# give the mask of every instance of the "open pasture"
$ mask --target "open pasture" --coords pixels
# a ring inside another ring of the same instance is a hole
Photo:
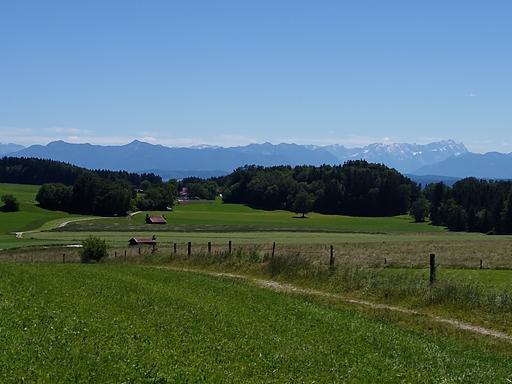
[[[345,260],[363,265],[382,265],[385,260],[388,265],[403,266],[424,266],[430,253],[435,253],[441,265],[471,268],[479,268],[481,259],[485,268],[512,268],[512,236],[488,236],[477,234],[449,233],[437,234],[403,234],[399,235],[369,234],[278,232],[198,232],[194,233],[184,232],[81,232],[72,232],[51,231],[28,234],[26,241],[32,239],[50,244],[78,244],[90,235],[98,236],[106,240],[113,249],[127,250],[129,237],[151,237],[154,233],[159,243],[158,247],[161,252],[173,253],[175,242],[178,252],[185,253],[190,241],[193,253],[207,253],[207,243],[211,242],[212,253],[227,252],[229,240],[234,250],[257,252],[262,257],[272,251],[272,242],[276,242],[276,253],[281,254],[299,254],[320,259],[327,259],[329,246],[333,245],[337,261]],[[129,252],[136,252],[133,247]]]
[[[22,232],[42,230],[48,230],[57,227],[62,223],[72,219],[83,218],[83,216],[75,215],[71,215],[65,212],[45,210],[39,207],[36,203],[35,199],[39,186],[31,185],[24,185],[0,183],[0,196],[6,194],[11,194],[15,196],[20,204],[20,210],[17,212],[4,212],[0,211],[0,249],[24,246],[36,245],[44,243],[37,239],[16,239],[15,232]],[[63,243],[62,241],[56,241],[57,245]]]
[[[160,269],[109,265],[26,265],[0,264],[1,279],[0,284],[2,315],[0,325],[3,330],[0,354],[0,381],[5,383],[25,381],[32,382],[209,382],[372,382],[376,376],[383,383],[407,382],[414,383],[463,382],[505,382],[512,371],[512,361],[507,354],[460,340],[436,336],[420,331],[407,330],[383,321],[372,320],[347,309],[333,307],[300,297],[280,294],[231,280]]]
[[[183,203],[177,206],[170,212],[150,212],[150,214],[164,215],[168,221],[168,225],[151,225],[145,224],[145,212],[131,217],[113,219],[109,218],[73,223],[62,229],[66,231],[111,231],[126,231],[130,232],[147,231],[177,231],[194,232],[198,231],[221,232],[240,232],[249,231],[253,232],[270,231],[326,232],[347,233],[441,233],[446,232],[444,228],[432,226],[426,223],[414,223],[408,215],[392,217],[354,217],[313,213],[308,214],[306,218],[297,217],[294,213],[286,211],[264,211],[237,204],[223,204],[220,200],[203,202]]]

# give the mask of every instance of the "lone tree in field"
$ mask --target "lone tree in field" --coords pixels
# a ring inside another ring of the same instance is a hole
[[[108,255],[108,248],[105,240],[99,238],[97,237],[91,236],[86,239],[82,241],[82,246],[80,254],[81,260],[84,264],[92,261],[99,261],[104,258]]]
[[[19,203],[15,197],[11,194],[4,194],[1,199],[4,204],[3,208],[1,209],[5,212],[14,212],[19,211]]]
[[[426,217],[427,217],[430,207],[428,200],[423,197],[421,197],[412,203],[410,211],[411,216],[414,217],[415,222],[424,222]]]
[[[305,218],[305,215],[311,210],[313,203],[311,196],[306,192],[304,191],[300,191],[296,196],[294,201],[293,206],[294,211],[298,214],[302,214],[302,218]]]

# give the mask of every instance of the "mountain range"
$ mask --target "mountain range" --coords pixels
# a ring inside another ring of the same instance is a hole
[[[461,178],[473,176],[473,177],[491,179],[512,179],[512,153],[507,154],[495,152],[489,152],[484,154],[480,154],[467,152],[455,157],[449,158],[437,163],[431,164],[420,168],[413,173],[420,175],[432,174],[433,175],[441,175]]]
[[[25,148],[23,146],[11,143],[6,144],[0,143],[0,156],[3,156],[20,150]]]
[[[483,178],[512,178],[512,154],[489,153],[485,154],[477,154],[469,152],[464,144],[449,140],[435,142],[427,144],[413,144],[403,143],[385,144],[377,143],[357,148],[350,148],[337,144],[324,146],[289,144],[285,143],[277,144],[266,143],[232,147],[222,147],[205,145],[192,147],[168,147],[135,140],[128,144],[117,146],[107,146],[87,144],[77,144],[57,141],[44,145],[35,145],[25,148],[11,144],[0,146],[0,154],[18,157],[35,157],[62,161],[92,169],[123,170],[137,172],[154,172],[165,178],[180,178],[188,176],[206,177],[224,175],[236,168],[248,164],[254,164],[266,166],[281,165],[302,165],[341,164],[348,160],[364,159],[373,162],[382,163],[410,175],[422,175],[422,180],[437,180],[439,175],[456,179],[461,177],[472,176]]]

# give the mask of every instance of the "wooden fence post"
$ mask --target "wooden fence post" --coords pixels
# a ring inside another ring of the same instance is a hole
[[[436,269],[435,254],[430,254],[430,275],[429,279],[430,285],[433,285],[436,279]]]
[[[276,244],[277,243],[273,242],[272,247],[272,251],[271,256],[273,260],[275,255]]]
[[[480,259],[480,269],[483,269],[483,261],[484,260]]]
[[[211,245],[212,245],[210,241],[208,243],[208,254],[212,253],[211,252]]]
[[[141,253],[141,249],[139,246],[138,251],[139,256]]]
[[[233,241],[229,240],[228,245],[228,253],[231,254],[232,252],[232,242]]]
[[[174,243],[173,247],[174,253],[175,255],[177,252],[177,243]]]
[[[66,256],[64,252],[63,254],[62,259],[62,261],[64,265],[66,261],[65,256]]]
[[[332,272],[334,269],[334,250],[333,245],[330,245],[330,251],[329,266],[329,270]]]
[[[114,258],[117,259],[117,251],[114,251]]]
[[[387,258],[384,258],[384,265],[387,265]]]
[[[189,257],[191,254],[191,242],[188,242],[187,253]]]
[[[127,252],[128,251],[124,250],[124,260],[126,263],[127,259]]]

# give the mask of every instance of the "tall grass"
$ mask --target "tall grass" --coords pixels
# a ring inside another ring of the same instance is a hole
[[[346,260],[338,261],[334,269],[330,269],[326,261],[297,252],[276,254],[273,258],[269,253],[262,254],[258,247],[239,249],[230,254],[226,252],[210,253],[197,253],[190,255],[165,253],[161,254],[147,255],[138,261],[144,263],[170,263],[176,265],[198,267],[227,271],[247,271],[262,277],[295,283],[300,285],[324,289],[331,292],[356,295],[358,297],[373,298],[386,302],[406,302],[411,306],[444,305],[461,309],[478,309],[495,313],[512,311],[512,292],[504,288],[494,287],[468,279],[445,276],[442,269],[438,272],[438,280],[431,286],[428,279],[428,270],[416,268],[392,268],[364,265]]]
[[[442,272],[436,282],[431,286],[428,279],[428,271],[415,268],[406,268],[396,269],[381,267],[372,267],[345,262],[335,267],[334,271],[330,271],[327,265],[297,254],[276,256],[263,266],[269,276],[307,283],[316,283],[328,287],[330,291],[344,293],[351,292],[366,296],[371,296],[390,301],[407,300],[413,305],[448,305],[456,307],[472,309],[479,308],[494,312],[512,311],[512,294],[509,290],[490,287],[474,281],[450,278],[443,278]]]
[[[170,264],[180,266],[198,267],[223,271],[243,272],[267,278],[290,282],[301,285],[364,298],[371,298],[379,301],[405,303],[410,306],[443,306],[467,310],[474,309],[491,313],[512,313],[512,293],[508,287],[489,284],[466,278],[463,268],[459,277],[444,273],[443,266],[438,270],[438,279],[432,287],[428,281],[428,270],[418,267],[419,263],[411,263],[412,267],[405,267],[406,263],[390,263],[386,266],[365,258],[356,258],[349,254],[337,257],[334,270],[329,270],[328,259],[325,254],[320,257],[318,252],[312,252],[306,248],[282,248],[272,257],[270,248],[262,243],[234,248],[232,253],[227,252],[227,248],[214,248],[210,254],[203,248],[194,247],[191,255],[187,255],[183,246],[176,254],[169,248],[153,254],[149,249],[143,249],[139,256],[137,249],[128,250],[127,257],[124,256],[124,249],[111,250],[108,262],[119,263]],[[60,248],[37,248],[0,253],[0,261],[35,262],[61,262],[64,253],[66,262],[79,262],[78,249]]]

